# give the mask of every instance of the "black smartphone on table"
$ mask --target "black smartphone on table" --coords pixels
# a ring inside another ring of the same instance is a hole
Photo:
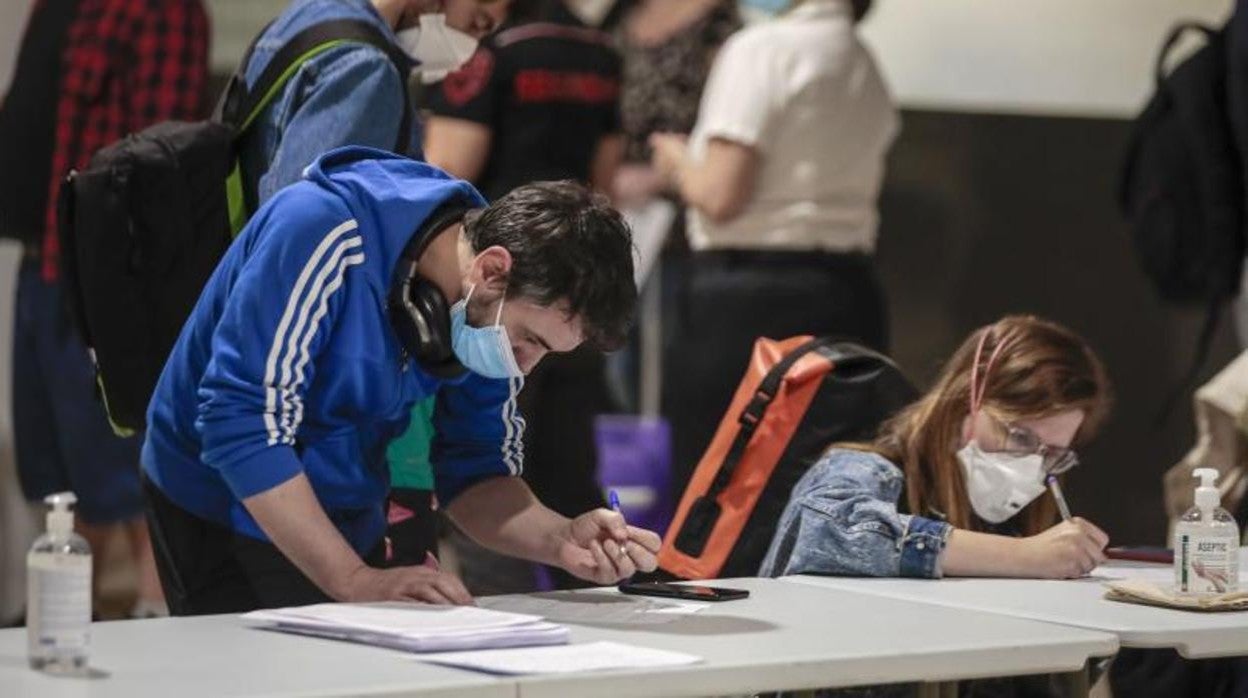
[[[622,593],[629,594],[702,601],[723,601],[747,598],[749,594],[748,590],[716,587],[694,584],[681,584],[657,582],[626,582],[619,585],[619,589]]]

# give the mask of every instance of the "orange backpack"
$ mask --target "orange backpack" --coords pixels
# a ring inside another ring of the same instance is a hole
[[[661,571],[687,580],[756,575],[794,485],[830,444],[838,441],[871,439],[879,424],[918,395],[889,358],[862,346],[830,338],[802,337],[778,341],[763,338],[756,341],[752,358],[729,409],[687,487],[658,556]]]

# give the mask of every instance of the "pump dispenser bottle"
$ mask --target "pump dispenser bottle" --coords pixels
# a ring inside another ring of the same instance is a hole
[[[28,589],[27,610],[28,658],[32,668],[59,674],[81,674],[87,671],[88,647],[92,605],[92,555],[87,541],[73,531],[73,514],[70,508],[77,500],[70,491],[47,496],[44,501],[52,507],[46,517],[47,531],[34,542],[27,556]]]
[[[1202,481],[1195,491],[1195,505],[1185,512],[1176,525],[1174,547],[1175,589],[1179,594],[1196,595],[1218,594],[1237,591],[1239,584],[1238,570],[1239,536],[1238,526],[1230,513],[1220,507],[1220,494],[1215,482],[1219,472],[1210,468],[1199,468],[1192,473]]]

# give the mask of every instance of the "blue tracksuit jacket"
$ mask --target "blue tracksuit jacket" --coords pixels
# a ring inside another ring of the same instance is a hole
[[[451,382],[436,380],[405,355],[387,317],[385,302],[399,255],[424,220],[444,201],[457,196],[485,205],[475,188],[428,165],[371,148],[345,147],[326,153],[306,169],[304,179],[277,194],[257,212],[229,249],[204,290],[165,367],[151,402],[142,459],[146,474],[172,501],[193,514],[262,540],[266,538],[240,501],[304,472],[333,523],[362,555],[379,543],[385,529],[384,502],[389,488],[386,445],[405,429],[414,402],[435,395],[433,454],[437,494],[444,505],[469,485],[489,477],[521,474],[523,421],[515,407],[522,380],[492,380],[472,374]]]

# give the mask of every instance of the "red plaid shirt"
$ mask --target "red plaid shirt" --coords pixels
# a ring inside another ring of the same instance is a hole
[[[42,274],[49,281],[56,280],[60,245],[56,233],[56,203],[62,181],[71,169],[83,168],[98,149],[161,120],[199,118],[208,74],[208,19],[199,0],[80,0],[62,54],[62,70],[42,252]]]

